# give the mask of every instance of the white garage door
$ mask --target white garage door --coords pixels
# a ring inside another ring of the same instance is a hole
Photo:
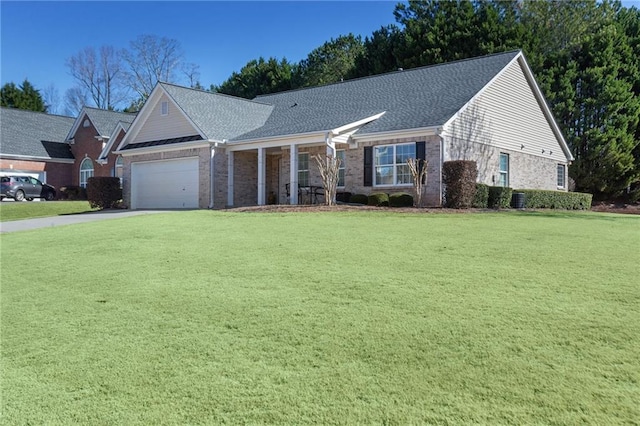
[[[132,209],[168,208],[198,208],[198,192],[199,184],[198,161],[197,157],[186,158],[162,161],[132,163],[131,176],[131,191]]]

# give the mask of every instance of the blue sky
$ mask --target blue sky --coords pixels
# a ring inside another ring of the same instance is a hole
[[[87,46],[111,45],[117,48],[123,48],[140,34],[153,34],[178,40],[184,49],[186,61],[200,65],[200,81],[205,87],[222,82],[252,59],[274,57],[295,62],[305,58],[312,50],[333,38],[350,33],[365,37],[381,27],[395,22],[393,11],[398,1],[207,1],[187,2],[165,1],[43,1],[37,2],[0,0],[0,86],[10,81],[19,84],[26,78],[40,90],[54,84],[62,100],[65,91],[74,84],[65,65],[65,60]],[[640,5],[640,0],[622,1],[625,6]]]
[[[395,22],[393,11],[398,1],[278,1],[201,1],[197,2],[149,1],[134,2],[129,1],[89,2],[70,1],[24,2],[2,0],[0,4],[1,32],[1,58],[0,85],[12,81],[18,85],[26,78],[40,90],[54,83],[62,99],[66,90],[74,84],[65,65],[65,60],[87,46],[111,45],[122,49],[140,34],[153,34],[178,40],[181,44],[187,61],[200,65],[200,81],[205,87],[222,82],[252,59],[274,57],[295,62],[305,58],[315,48],[340,35],[351,33],[367,36],[381,27]]]

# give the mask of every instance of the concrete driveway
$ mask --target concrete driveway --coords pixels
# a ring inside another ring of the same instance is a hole
[[[0,233],[5,233],[60,226],[88,222],[126,217],[150,214],[169,212],[173,210],[106,210],[102,211],[75,214],[13,221],[4,222],[0,223]]]

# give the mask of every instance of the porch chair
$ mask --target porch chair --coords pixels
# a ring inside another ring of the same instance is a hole
[[[285,184],[286,196],[287,202],[290,203],[290,184],[288,183]],[[300,187],[300,185],[298,185],[298,202],[300,203],[301,201],[302,191]]]

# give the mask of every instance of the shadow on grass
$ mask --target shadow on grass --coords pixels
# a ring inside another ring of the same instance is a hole
[[[591,220],[600,220],[615,221],[624,218],[629,218],[630,214],[626,214],[603,212],[595,212],[588,210],[553,210],[508,210],[517,214],[534,217],[543,217],[567,219],[574,219],[578,217]]]

